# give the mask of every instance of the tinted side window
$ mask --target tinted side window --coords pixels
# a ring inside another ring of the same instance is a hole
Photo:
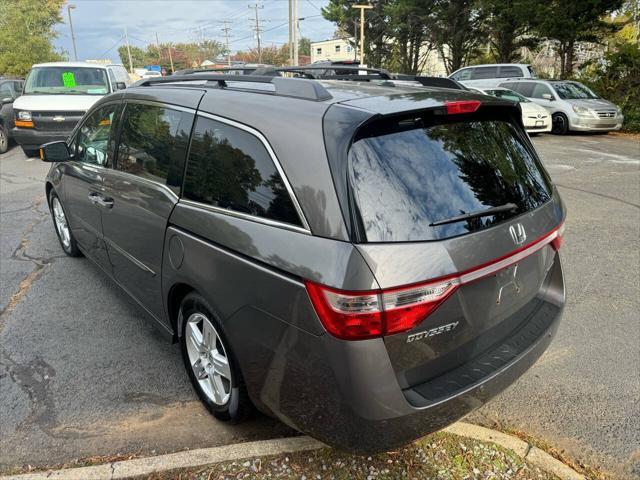
[[[191,113],[183,112],[163,107],[132,103],[128,103],[126,107],[121,132],[116,169],[169,186],[174,192],[179,193],[184,167],[190,132],[194,117]]]
[[[531,97],[535,84],[531,82],[518,82],[512,84],[512,87],[505,87],[510,88],[526,97]]]
[[[193,135],[183,194],[185,198],[217,207],[300,226],[301,223],[289,194],[268,152],[260,140],[246,131],[207,118],[199,117]]]
[[[499,77],[502,78],[508,78],[523,77],[523,73],[520,67],[512,66],[501,66],[499,72]]]
[[[457,81],[462,81],[469,80],[471,79],[472,69],[465,69],[458,72],[452,76],[453,79]]]
[[[538,84],[534,84],[534,87],[532,92],[531,97],[534,98],[542,99],[544,94],[547,94],[552,95],[551,91],[546,85],[539,83]]]
[[[0,84],[0,96],[4,98],[5,97],[12,97],[12,99],[14,95],[13,88],[11,82],[7,82]]]
[[[473,69],[472,80],[496,78],[498,71],[498,67],[478,67]]]
[[[80,128],[77,135],[75,142],[77,150],[75,160],[84,163],[103,166],[110,166],[112,162],[114,150],[114,125],[120,104],[111,104],[100,108],[91,114]]]

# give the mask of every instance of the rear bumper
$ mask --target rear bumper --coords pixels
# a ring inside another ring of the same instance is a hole
[[[238,355],[249,394],[258,408],[272,414],[289,425],[326,443],[348,451],[372,453],[396,448],[424,435],[441,429],[480,407],[515,381],[536,362],[552,341],[561,319],[565,299],[561,265],[558,261],[539,307],[515,333],[487,352],[483,352],[468,363],[426,383],[402,391],[382,339],[348,342],[339,340],[327,335],[314,336],[256,310],[238,312],[228,324],[231,328],[229,334],[234,350],[241,344]],[[475,361],[486,365],[485,356],[495,358],[498,352],[501,360],[488,367],[478,376],[468,375],[476,369]],[[251,343],[247,343],[248,332],[254,332]],[[452,380],[459,381],[452,388]]]
[[[72,130],[66,131],[44,131],[32,129],[16,127],[12,129],[12,136],[23,149],[36,150],[43,144],[54,141],[63,141],[67,139]]]

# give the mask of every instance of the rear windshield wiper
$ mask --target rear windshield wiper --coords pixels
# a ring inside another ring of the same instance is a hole
[[[464,221],[470,219],[494,215],[503,212],[512,211],[518,208],[517,204],[511,203],[507,203],[502,205],[490,208],[486,210],[468,213],[466,213],[430,223],[429,226],[438,226],[453,223]]]

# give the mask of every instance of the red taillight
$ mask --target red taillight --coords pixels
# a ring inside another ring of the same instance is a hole
[[[457,288],[458,283],[456,279],[449,279],[433,283],[429,283],[385,290],[359,291],[354,292],[338,290],[308,281],[304,282],[315,309],[321,321],[329,333],[339,338],[351,340],[370,338],[397,333],[411,329],[425,318],[446,298]]]
[[[403,287],[363,291],[347,291],[336,289],[309,281],[304,282],[313,305],[322,323],[328,332],[341,339],[354,340],[378,337],[410,330],[421,322],[460,286],[473,282],[517,263],[548,245],[557,251],[561,245],[565,227],[564,221],[560,226],[534,241],[502,257],[468,270],[427,282]]]
[[[481,102],[477,100],[466,100],[464,101],[446,101],[445,103],[446,111],[448,115],[458,114],[471,113],[475,112],[481,106]]]

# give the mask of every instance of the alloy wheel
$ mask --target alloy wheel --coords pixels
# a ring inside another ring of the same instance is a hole
[[[232,375],[228,357],[219,335],[209,319],[203,313],[194,313],[188,318],[185,331],[186,345],[190,364],[201,389],[208,398],[217,405],[225,405],[231,396]]]
[[[71,237],[69,228],[64,211],[62,207],[58,198],[54,197],[52,201],[52,207],[54,219],[54,222],[64,248],[69,249],[71,245]]]

